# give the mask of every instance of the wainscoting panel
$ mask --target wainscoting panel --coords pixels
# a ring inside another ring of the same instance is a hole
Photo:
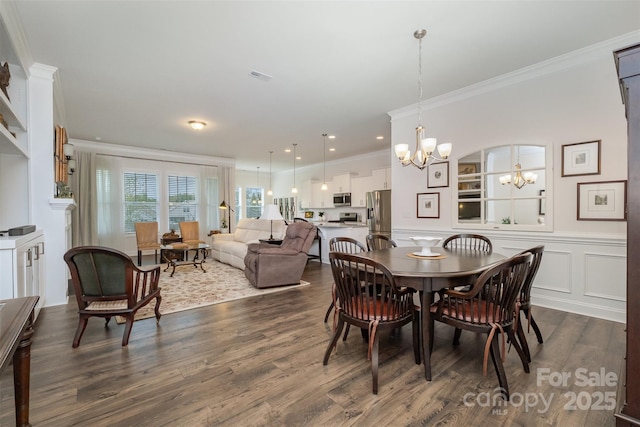
[[[505,232],[483,231],[483,234],[491,239],[495,252],[510,256],[528,248],[541,244],[545,245],[545,252],[532,291],[532,302],[537,305],[624,323],[626,319],[626,236],[622,235],[593,236],[555,233]],[[393,229],[392,237],[401,245],[408,246],[413,244],[408,238],[412,236],[425,234],[446,237],[457,232],[456,230],[434,229],[426,230],[406,229]]]

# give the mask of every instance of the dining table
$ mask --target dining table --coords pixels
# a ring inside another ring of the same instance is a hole
[[[492,265],[506,258],[505,256],[495,252],[489,253],[483,251],[467,250],[451,250],[440,247],[433,248],[437,256],[423,257],[417,255],[419,248],[415,246],[407,247],[402,246],[359,253],[359,255],[374,260],[384,265],[392,274],[397,285],[414,289],[421,292],[421,310],[422,350],[426,380],[431,381],[430,327],[431,319],[430,307],[433,302],[433,293],[442,289],[471,284],[478,275]]]

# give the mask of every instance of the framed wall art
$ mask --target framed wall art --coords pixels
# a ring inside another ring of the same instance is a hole
[[[580,183],[577,184],[577,220],[593,220],[622,221],[626,221],[626,204],[627,180],[621,180],[619,181],[596,182]]]
[[[596,175],[600,174],[601,160],[600,162],[601,144],[601,140],[570,144],[562,145],[562,177],[571,176],[592,175]]]
[[[434,163],[428,166],[428,177],[427,188],[449,187],[449,162],[443,162],[439,163]]]
[[[440,193],[417,193],[417,218],[439,218],[440,214],[439,207]]]

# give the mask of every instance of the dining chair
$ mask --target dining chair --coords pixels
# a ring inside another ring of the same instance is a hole
[[[444,240],[442,246],[447,249],[454,250],[473,250],[491,253],[493,248],[490,239],[485,236],[477,234],[457,234],[450,236]]]
[[[367,247],[369,251],[374,250],[384,249],[392,247],[397,247],[397,243],[389,237],[385,235],[372,233],[366,236],[366,241]]]
[[[142,262],[142,251],[153,250],[155,251],[155,264],[158,264],[158,251],[161,245],[158,241],[158,222],[150,222],[137,222],[134,224],[136,237],[137,249],[137,258],[138,266],[141,266]]]
[[[155,320],[159,322],[161,315],[159,309],[161,301],[161,288],[158,286],[161,266],[157,265],[140,268],[135,265],[129,256],[122,252],[114,249],[97,246],[80,246],[68,250],[64,255],[64,259],[69,269],[78,307],[79,320],[72,346],[74,348],[78,347],[90,317],[95,316],[105,318],[105,327],[108,327],[111,318],[115,316],[123,316],[126,320],[122,343],[122,347],[127,346],[136,313],[139,309],[148,304],[155,298]]]
[[[335,251],[340,252],[354,254],[367,251],[367,248],[362,243],[355,239],[348,237],[333,237],[329,242],[329,251],[331,252]],[[324,323],[327,323],[330,314],[335,305],[335,300],[336,296],[334,287],[332,291],[332,300],[325,314]],[[345,340],[348,333],[348,327],[345,336]]]
[[[327,365],[332,350],[337,347],[337,342],[345,325],[352,325],[368,331],[368,358],[371,362],[373,385],[373,394],[378,394],[379,336],[380,331],[397,329],[406,324],[412,323],[414,357],[416,365],[421,363],[420,340],[420,319],[419,308],[413,304],[413,290],[396,286],[394,277],[386,267],[378,262],[358,255],[341,252],[330,252],[329,257],[337,295],[335,310],[338,314],[338,323],[324,356],[323,365]]]
[[[481,252],[492,253],[492,244],[489,238],[485,236],[477,234],[455,234],[445,239],[442,244],[443,248],[456,251],[464,250],[465,251],[477,251]],[[456,328],[454,335],[453,342],[454,345],[458,345],[461,334],[461,330]],[[469,291],[472,285],[464,285],[456,288],[459,291]]]
[[[515,304],[526,278],[532,258],[530,252],[503,260],[485,270],[477,279],[468,293],[450,289],[443,292],[439,301],[430,306],[431,320],[428,326],[430,334],[429,351],[431,352],[433,344],[434,321],[438,321],[460,329],[487,334],[483,359],[483,375],[487,376],[487,362],[490,354],[497,374],[501,393],[508,402],[509,390],[503,363],[505,355],[505,334],[516,350],[521,360],[525,372],[529,372],[528,359],[515,337],[518,319],[515,315]],[[498,336],[502,336],[502,349],[498,340]]]
[[[539,343],[542,344],[543,340],[541,332],[531,313],[531,299],[530,295],[532,287],[534,281],[541,262],[544,249],[544,245],[539,245],[523,251],[519,254],[532,253],[532,261],[526,278],[521,290],[520,295],[516,303],[516,314],[518,317],[518,325],[517,336],[523,349],[528,361],[531,362],[531,358],[530,351],[522,325],[518,313],[523,312],[529,327],[533,328]]]

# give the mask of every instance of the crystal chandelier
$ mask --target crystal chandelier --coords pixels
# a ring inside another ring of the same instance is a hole
[[[403,166],[413,165],[421,170],[434,161],[446,160],[450,155],[452,148],[452,144],[448,143],[437,145],[437,138],[425,137],[425,130],[422,124],[422,97],[423,93],[422,82],[422,40],[427,32],[425,29],[415,30],[413,35],[419,42],[418,69],[418,109],[419,113],[418,122],[418,126],[416,129],[416,144],[414,154],[409,149],[409,144],[395,144],[395,152],[399,160]],[[437,146],[438,154],[434,153]]]

